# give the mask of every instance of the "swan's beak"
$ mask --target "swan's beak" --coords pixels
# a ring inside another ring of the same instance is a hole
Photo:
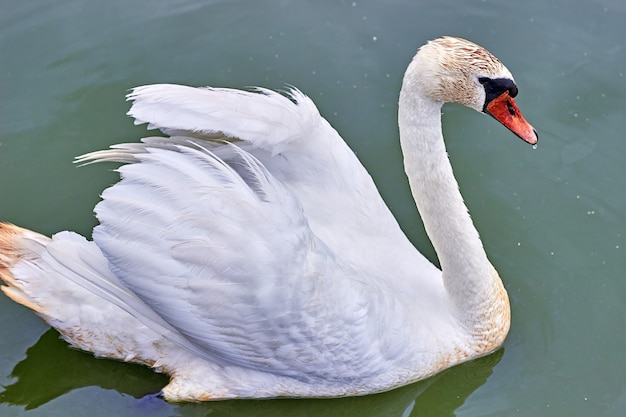
[[[485,112],[493,117],[514,133],[523,140],[531,145],[535,145],[538,140],[538,136],[535,130],[525,119],[516,104],[515,100],[510,96],[508,91],[505,92],[492,100],[485,108]]]

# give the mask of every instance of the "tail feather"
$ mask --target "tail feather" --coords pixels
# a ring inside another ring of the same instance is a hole
[[[47,323],[58,330],[67,342],[77,348],[91,352],[98,356],[141,363],[153,364],[159,356],[154,350],[153,344],[162,339],[163,335],[171,333],[152,312],[144,313],[147,309],[140,300],[118,284],[117,280],[108,269],[105,259],[95,245],[75,233],[61,232],[51,239],[35,232],[7,223],[0,223],[0,280],[5,284],[0,288],[9,298],[33,310]]]
[[[98,356],[153,365],[161,360],[161,354],[157,351],[173,344],[199,356],[207,355],[184,337],[158,315],[139,298],[125,287],[109,269],[108,262],[98,247],[92,242],[73,232],[61,232],[49,238],[38,233],[10,224],[0,222],[0,281],[4,283],[1,289],[8,297],[34,311],[48,324],[58,330],[66,340],[76,348],[92,352]]]
[[[35,267],[36,260],[40,258],[41,254],[50,241],[50,239],[42,235],[19,227],[8,223],[0,223],[0,279],[5,285],[0,287],[4,294],[14,301],[27,307],[40,314],[44,314],[44,310],[38,301],[28,293],[24,286],[24,282],[17,279],[14,274],[15,269],[21,270]]]

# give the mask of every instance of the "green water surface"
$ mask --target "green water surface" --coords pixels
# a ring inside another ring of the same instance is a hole
[[[511,331],[503,349],[488,357],[455,367],[430,379],[385,394],[334,400],[234,401],[204,404],[169,404],[150,396],[167,383],[167,378],[143,367],[99,359],[71,349],[32,313],[0,294],[0,416],[589,416],[624,416],[626,411],[626,144],[624,129],[626,110],[626,4],[623,0],[551,1],[422,1],[400,0],[358,1],[302,0],[16,1],[0,0],[0,218],[46,234],[69,229],[89,236],[95,222],[92,212],[102,190],[118,178],[109,166],[100,165],[78,168],[71,161],[77,155],[141,137],[146,128],[131,125],[123,95],[134,85],[165,82],[242,88],[255,85],[277,88],[293,84],[312,97],[324,115],[358,154],[412,242],[432,260],[436,259],[414,207],[402,168],[396,121],[397,98],[403,71],[419,45],[443,34],[466,37],[488,48],[513,71],[520,90],[518,105],[541,136],[536,151],[488,117],[458,106],[444,107],[444,133],[458,180],[488,253],[508,288],[513,314]]]

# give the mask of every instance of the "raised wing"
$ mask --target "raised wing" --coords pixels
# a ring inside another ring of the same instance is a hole
[[[393,301],[367,277],[339,258],[311,231],[298,200],[251,155],[235,145],[228,145],[232,158],[228,165],[200,141],[191,141],[187,138],[156,139],[127,147],[119,146],[114,157],[104,152],[92,154],[91,158],[123,160],[133,158],[135,162],[118,168],[123,180],[103,192],[103,201],[97,205],[96,212],[101,224],[94,229],[93,238],[108,260],[115,275],[160,316],[190,341],[192,351],[202,350],[203,356],[218,363],[238,365],[301,378],[334,374],[349,377],[377,372],[387,361],[389,353],[402,349],[404,336],[390,325],[381,330],[380,321],[389,315],[395,316]]]
[[[302,146],[302,142],[321,126],[321,117],[314,103],[297,89],[289,90],[288,97],[266,89],[258,88],[253,92],[223,88],[197,88],[179,85],[165,84],[157,84],[134,88],[127,98],[134,102],[128,114],[134,118],[136,124],[148,123],[150,128],[157,128],[171,135],[199,136],[220,133],[229,138],[238,138],[250,143],[256,148],[265,150],[275,155],[288,149],[291,145]]]
[[[311,100],[295,88],[289,91],[286,96],[264,89],[253,92],[214,88],[197,88],[175,85],[160,84],[135,88],[127,97],[134,102],[128,114],[136,118],[136,123],[148,123],[150,128],[158,128],[170,135],[204,139],[219,139],[233,141],[256,158],[299,201],[309,226],[318,238],[349,264],[356,265],[381,277],[392,264],[401,274],[404,263],[409,271],[426,271],[430,274],[437,274],[433,265],[416,251],[407,239],[379,194],[373,180],[352,151],[337,133],[320,114]],[[213,146],[212,151],[226,162],[231,159],[232,148]],[[382,248],[395,248],[388,252]]]

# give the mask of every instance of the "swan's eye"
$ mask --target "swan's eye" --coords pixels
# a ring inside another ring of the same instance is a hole
[[[490,80],[488,77],[480,77],[479,76],[478,81],[481,82],[479,83],[484,85],[486,83]]]

